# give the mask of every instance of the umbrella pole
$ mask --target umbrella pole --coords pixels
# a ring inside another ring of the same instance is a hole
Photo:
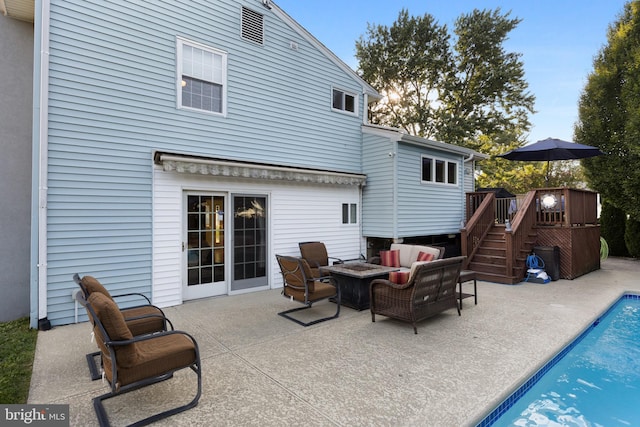
[[[547,168],[545,180],[545,183],[548,188],[549,185],[549,171],[550,163],[548,159],[547,162]]]

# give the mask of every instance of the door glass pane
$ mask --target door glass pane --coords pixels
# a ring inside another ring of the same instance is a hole
[[[187,240],[188,244],[187,267],[187,278],[189,286],[218,282],[224,280],[224,197],[219,196],[189,195],[187,202]]]
[[[233,290],[244,289],[252,287],[266,285],[266,255],[267,251],[266,226],[266,197],[245,196],[235,195],[233,201],[234,216],[233,221],[234,226],[233,235],[234,248],[233,253]]]

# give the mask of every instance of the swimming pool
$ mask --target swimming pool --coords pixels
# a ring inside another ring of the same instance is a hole
[[[636,408],[640,398],[640,294],[625,294],[577,338],[554,357],[480,422],[479,426],[640,426],[640,411]]]

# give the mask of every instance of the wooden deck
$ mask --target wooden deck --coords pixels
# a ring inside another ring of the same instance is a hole
[[[494,193],[486,192],[467,193],[467,219],[465,227],[461,230],[462,254],[467,256],[467,268],[477,271],[480,279],[501,283],[515,284],[523,280],[526,270],[526,258],[535,246],[558,246],[560,250],[560,277],[564,279],[572,279],[600,268],[600,230],[597,220],[597,193],[563,187],[537,189],[514,199],[496,199]]]

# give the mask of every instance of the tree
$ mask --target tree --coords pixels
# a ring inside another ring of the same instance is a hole
[[[402,128],[410,134],[465,146],[474,149],[487,149],[487,141],[511,148],[521,145],[524,141],[523,135],[531,128],[527,115],[533,111],[534,97],[527,92],[528,85],[524,79],[524,73],[519,54],[506,52],[503,46],[509,32],[517,26],[520,20],[509,18],[509,13],[502,15],[499,8],[494,11],[475,11],[459,16],[454,25],[455,42],[452,44],[447,26],[438,24],[432,16],[410,17],[406,9],[402,9],[392,27],[368,24],[366,36],[361,36],[356,45],[356,56],[359,61],[359,74],[383,95],[384,99],[372,108],[372,123]]]
[[[609,249],[609,254],[613,256],[629,256],[625,240],[626,226],[627,221],[626,214],[621,210],[615,207],[603,199],[600,217],[600,229],[601,235],[607,242]]]
[[[453,71],[453,61],[449,47],[449,37],[446,26],[439,26],[431,15],[425,15],[421,18],[409,17],[407,9],[401,9],[397,20],[391,27],[368,24],[367,30],[368,36],[367,41],[361,36],[356,43],[356,56],[359,61],[359,74],[383,95],[384,99],[371,109],[373,123],[402,128],[410,134],[425,137],[435,137],[439,123],[439,111],[438,100],[446,97],[445,91],[448,75]]]
[[[582,160],[587,179],[592,189],[599,192],[608,202],[628,215],[633,220],[640,221],[640,8],[640,1],[634,0],[626,4],[618,20],[608,28],[607,43],[594,59],[594,70],[589,76],[579,102],[579,119],[575,129],[575,141],[585,144],[598,146],[606,155]]]

